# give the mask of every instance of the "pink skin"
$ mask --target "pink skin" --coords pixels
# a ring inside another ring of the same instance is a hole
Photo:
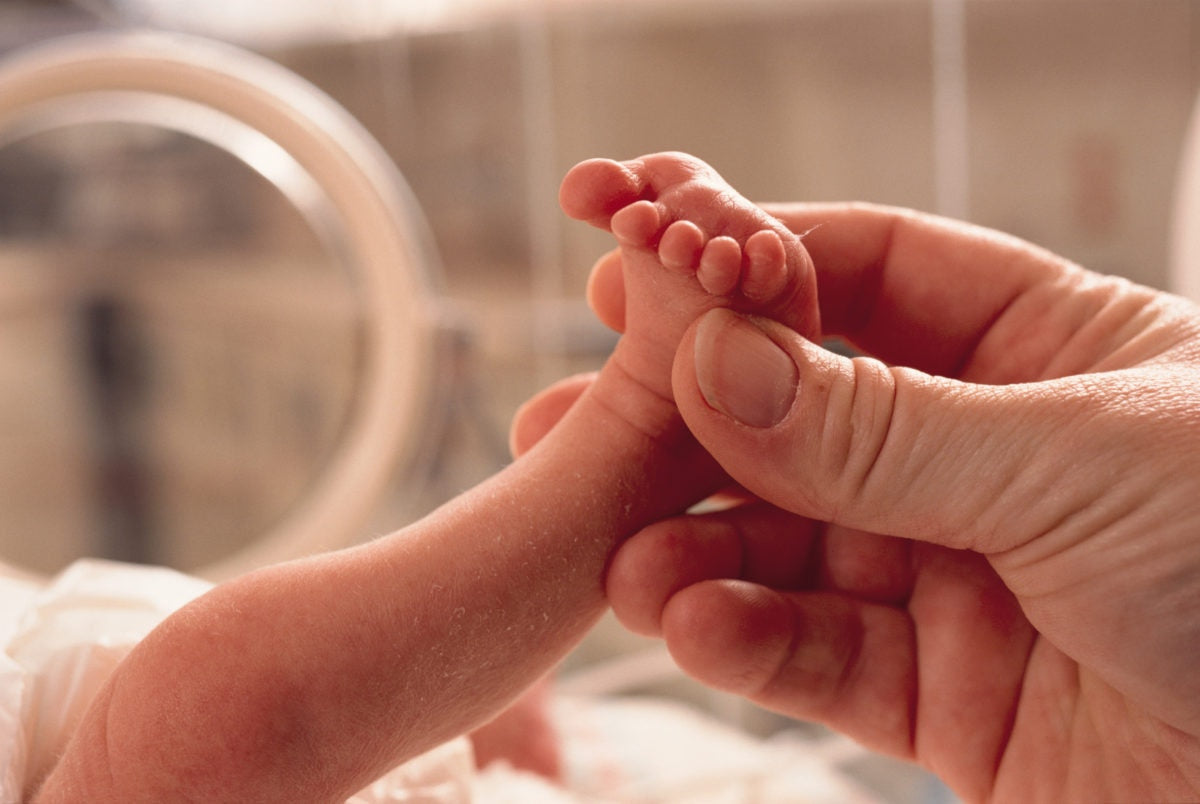
[[[612,359],[642,385],[664,399],[671,399],[670,372],[675,349],[687,328],[701,313],[718,306],[778,320],[808,337],[816,338],[820,330],[811,262],[797,235],[731,189],[708,165],[684,154],[666,153],[625,162],[597,159],[580,163],[567,174],[560,192],[560,204],[567,215],[611,232],[617,240],[624,267],[626,336]]]
[[[605,609],[604,574],[615,548],[639,528],[682,511],[726,482],[723,473],[690,436],[671,400],[670,371],[678,341],[698,314],[718,305],[776,317],[809,334],[818,330],[812,267],[798,238],[736,193],[704,164],[683,155],[656,155],[631,162],[587,161],[567,174],[561,194],[564,211],[614,232],[626,259],[627,331],[608,364],[548,436],[503,472],[401,531],[355,548],[267,568],[218,587],[169,618],[132,651],[94,701],[63,756],[36,796],[38,801],[254,801],[343,800],[401,761],[487,722],[545,674],[578,642]]]

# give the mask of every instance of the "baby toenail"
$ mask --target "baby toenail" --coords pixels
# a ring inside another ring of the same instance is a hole
[[[753,322],[724,309],[711,311],[702,319],[697,328],[694,352],[698,385],[708,404],[715,409],[748,426],[759,428],[771,427],[782,421],[791,410],[798,388],[798,370],[791,358]]]

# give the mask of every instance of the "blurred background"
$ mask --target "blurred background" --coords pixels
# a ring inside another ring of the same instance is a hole
[[[869,200],[939,212],[1018,234],[1094,269],[1165,288],[1175,179],[1200,69],[1200,4],[1192,0],[471,0],[208,0],[80,0],[73,2],[6,0],[0,7],[0,56],[73,33],[143,27],[196,34],[234,44],[292,70],[333,97],[379,141],[412,189],[414,219],[428,226],[434,246],[426,264],[445,347],[420,449],[394,457],[387,491],[347,542],[400,527],[507,463],[506,429],[516,406],[551,380],[600,365],[615,340],[587,312],[582,293],[590,265],[608,246],[606,237],[560,215],[557,184],[571,164],[594,155],[624,158],[663,149],[688,150],[709,162],[748,197],[761,200]],[[144,124],[96,123],[0,140],[0,557],[36,573],[53,573],[78,556],[102,556],[198,570],[254,540],[303,499],[342,437],[363,357],[363,290],[354,273],[277,187],[211,142]],[[637,642],[612,628],[574,660],[626,649]]]

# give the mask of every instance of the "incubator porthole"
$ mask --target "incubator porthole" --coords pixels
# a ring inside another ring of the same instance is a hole
[[[167,565],[215,577],[353,541],[395,466],[419,448],[436,342],[429,285],[431,266],[418,212],[395,170],[369,138],[327,98],[278,67],[234,49],[187,37],[102,33],[50,44],[0,65],[0,387],[0,512],[0,559],[45,574],[84,554]]]

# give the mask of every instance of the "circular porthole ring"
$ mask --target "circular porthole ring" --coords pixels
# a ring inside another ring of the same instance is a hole
[[[338,448],[302,500],[260,538],[225,559],[188,571],[216,581],[254,568],[354,543],[384,491],[401,456],[417,454],[424,440],[424,426],[437,385],[435,371],[439,324],[438,306],[432,283],[433,250],[418,207],[396,166],[366,130],[336,102],[299,76],[264,58],[223,43],[172,33],[132,31],[80,34],[36,45],[8,56],[0,64],[0,132],[17,127],[45,106],[117,93],[161,97],[218,113],[276,145],[310,177],[336,215],[344,256],[359,285],[365,312],[360,382]]]

